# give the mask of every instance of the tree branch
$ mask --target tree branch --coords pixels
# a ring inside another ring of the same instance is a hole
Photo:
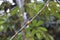
[[[42,15],[40,14],[44,9],[47,5],[49,3],[49,0],[45,4],[42,9],[29,22],[32,22],[39,14]],[[17,34],[22,31],[25,27],[24,27],[25,25],[24,26],[22,26],[22,28],[18,32],[15,33],[15,35],[13,35],[10,40],[13,40],[16,37]],[[27,24],[26,25],[27,25]]]

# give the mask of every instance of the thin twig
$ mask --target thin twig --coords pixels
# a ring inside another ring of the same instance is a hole
[[[40,11],[29,21],[31,22],[42,12],[49,2],[49,0],[48,0]],[[15,33],[16,34],[12,36],[10,40],[13,40],[19,32],[21,32],[25,27],[24,26],[26,25],[22,26],[22,27],[19,31]]]
[[[48,0],[42,9],[29,21],[31,22],[32,21],[42,12],[49,2],[49,0]]]

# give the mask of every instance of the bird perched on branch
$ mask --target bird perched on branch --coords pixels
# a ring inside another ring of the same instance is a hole
[[[24,22],[25,27],[30,24],[30,15],[28,13],[24,12],[23,14]]]

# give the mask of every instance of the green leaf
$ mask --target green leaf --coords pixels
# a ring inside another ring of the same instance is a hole
[[[0,19],[0,25],[1,25],[6,21],[4,19]]]
[[[51,40],[55,40],[54,39],[51,35],[47,34],[49,39]]]
[[[31,26],[35,26],[37,23],[36,19],[35,21],[34,19],[31,24],[33,25]]]
[[[42,35],[41,37],[40,33],[36,33],[37,38],[40,39],[41,39]]]
[[[17,5],[15,8],[10,11],[11,15],[13,15],[17,13],[19,8],[18,7]]]
[[[34,38],[32,37],[28,38],[26,39],[28,40],[34,40]]]
[[[36,26],[39,26],[43,24],[43,21],[41,19],[40,22],[39,20],[37,24],[36,22]]]
[[[32,37],[36,32],[36,30],[32,30],[31,35],[32,33]]]
[[[30,27],[28,28],[26,28],[25,31],[28,32],[30,31]]]
[[[42,31],[46,31],[47,33],[47,29],[43,27],[38,27],[38,29],[40,29]]]
[[[32,37],[31,33],[30,32],[26,34],[26,36],[27,38]]]
[[[3,30],[3,26],[1,24],[0,28],[0,32],[4,31]]]

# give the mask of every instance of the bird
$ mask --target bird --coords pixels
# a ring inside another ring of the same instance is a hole
[[[30,21],[28,17],[27,18],[27,13],[25,12],[23,13],[24,23],[24,27],[25,27],[30,24]]]

